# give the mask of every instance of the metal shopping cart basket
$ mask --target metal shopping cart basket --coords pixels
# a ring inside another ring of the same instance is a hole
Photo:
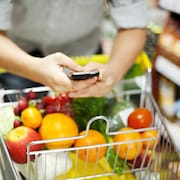
[[[119,131],[113,132],[109,131],[109,122],[107,117],[101,115],[91,118],[88,122],[85,135],[73,137],[36,141],[31,142],[27,147],[27,164],[21,166],[14,163],[11,159],[4,140],[2,134],[0,134],[0,167],[2,174],[2,179],[13,180],[17,180],[26,179],[30,180],[59,179],[80,180],[84,179],[111,180],[123,180],[140,179],[151,180],[155,179],[160,180],[171,180],[180,179],[180,170],[178,165],[180,161],[178,152],[168,132],[165,121],[151,93],[151,66],[148,65],[144,74],[138,77],[127,79],[122,81],[114,88],[113,92],[115,92],[117,98],[131,101],[136,104],[137,107],[146,107],[152,112],[153,118],[153,123],[151,127],[143,129],[129,130],[122,132],[128,134],[129,133],[136,132],[141,133],[147,130],[157,130],[157,134],[155,137],[143,138],[135,140],[128,140],[123,142],[119,141],[120,142],[108,141],[107,143],[89,146],[75,147],[56,149],[45,149],[38,151],[30,151],[30,147],[36,144],[43,144],[68,140],[80,139],[86,137],[88,134],[92,123],[96,121],[103,120],[106,124],[106,135],[109,137],[113,137],[118,134],[123,134]],[[50,89],[46,87],[36,87],[20,90],[4,90],[1,94],[8,97],[13,94],[26,93],[31,90],[41,94],[52,93]],[[139,149],[142,142],[147,142],[143,157],[137,167],[138,156],[129,161],[128,156],[131,150],[131,145],[135,143]],[[16,105],[17,101],[13,102],[3,102],[0,104],[0,108]],[[96,160],[92,163],[88,161],[89,155],[94,151],[96,151]],[[119,158],[118,153],[126,146],[126,154],[123,159]],[[86,153],[86,157],[83,161],[79,159],[79,155],[82,151]],[[102,148],[106,148],[106,155],[102,158],[100,158],[100,153]],[[116,152],[111,153],[115,146],[118,147]],[[31,156],[35,157],[33,162],[29,161]],[[108,95],[108,99],[115,95],[113,93]],[[153,141],[154,145],[150,150],[150,145]]]

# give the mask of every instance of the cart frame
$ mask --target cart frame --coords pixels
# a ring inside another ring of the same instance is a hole
[[[148,141],[148,145],[146,148],[145,156],[142,161],[139,168],[135,168],[136,158],[133,161],[131,165],[128,169],[124,169],[122,173],[133,173],[135,178],[144,179],[179,179],[179,167],[177,162],[179,162],[179,153],[176,149],[175,144],[171,138],[163,116],[160,111],[151,93],[151,68],[150,66],[145,74],[140,77],[136,77],[132,79],[126,80],[122,80],[114,89],[115,94],[118,98],[122,98],[127,100],[131,100],[132,96],[138,97],[138,107],[146,107],[150,109],[153,115],[154,121],[152,127],[144,129],[137,129],[132,131],[137,132],[142,132],[148,130],[157,129],[159,133],[157,137],[153,138],[149,138],[132,141],[122,142],[114,142],[98,145],[89,146],[85,147],[75,147],[59,149],[51,150],[34,151],[30,152],[30,147],[35,144],[45,144],[45,143],[61,141],[72,139],[77,139],[85,137],[87,135],[91,125],[91,123],[100,119],[105,121],[107,123],[106,132],[107,136],[113,136],[121,132],[109,132],[109,125],[107,117],[103,116],[92,117],[89,121],[86,129],[86,133],[83,137],[77,136],[78,137],[63,138],[47,140],[32,142],[27,146],[27,160],[28,158],[27,168],[28,180],[33,179],[38,179],[38,166],[36,163],[39,155],[56,154],[63,152],[69,153],[70,152],[76,153],[75,162],[78,162],[78,157],[77,152],[84,149],[88,150],[89,149],[106,147],[108,150],[118,144],[121,149],[121,145],[128,144],[128,148],[131,143],[136,143],[140,142]],[[4,179],[18,180],[23,179],[19,173],[17,168],[11,159],[2,135],[0,133],[0,169],[2,173]],[[77,175],[76,171],[74,177],[68,178],[65,173],[63,178],[68,180],[72,179],[77,180],[84,179],[88,179],[115,175],[116,161],[114,164],[114,168],[111,168],[111,170],[105,168],[103,172],[99,173],[96,172],[96,168],[99,160],[97,156],[97,160],[94,164],[94,172],[91,174],[87,174],[84,169],[85,175]],[[31,90],[35,92],[50,92],[51,90],[47,87],[36,87],[34,88],[29,88],[22,90],[5,90],[3,95],[8,95],[21,93],[25,93]],[[145,159],[149,149],[149,145],[151,141],[155,141],[151,156],[147,166],[144,168]],[[29,167],[30,165],[30,156],[35,155],[35,166],[37,171],[33,177]],[[0,104],[0,108],[7,106],[11,106],[16,104],[18,102],[8,102]],[[137,88],[133,89],[124,90],[127,85],[135,83]],[[126,167],[128,164],[128,159],[125,157],[123,166]],[[84,168],[87,168],[88,164],[86,160]],[[137,83],[138,78],[141,78],[140,83],[141,84]],[[78,164],[74,168],[78,172]],[[118,155],[116,153],[116,159],[118,159]],[[161,142],[158,141],[161,136]],[[110,94],[111,97],[114,94]]]

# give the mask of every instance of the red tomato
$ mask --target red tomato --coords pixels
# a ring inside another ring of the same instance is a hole
[[[146,128],[150,127],[152,123],[152,119],[153,119],[151,111],[146,108],[138,108],[134,110],[128,117],[128,125],[129,127],[137,129],[142,128]]]

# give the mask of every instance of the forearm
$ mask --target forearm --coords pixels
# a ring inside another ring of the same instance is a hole
[[[8,71],[21,76],[29,78],[34,80],[33,73],[34,69],[35,71],[34,67],[37,67],[36,62],[37,64],[37,60],[35,57],[31,56],[20,48],[13,42],[7,37],[5,35],[2,31],[0,34],[0,45],[1,43],[0,52],[0,67],[4,68]]]
[[[110,60],[108,64],[109,67],[112,68],[113,72],[115,72],[114,75],[115,81],[117,81],[121,79],[134,62],[134,61],[138,55],[143,49],[146,41],[146,29],[128,29],[130,30],[125,30],[119,31],[115,39],[112,49],[110,57]]]
[[[4,35],[1,32],[0,37],[0,45],[1,43],[0,52],[0,67],[2,67],[6,69],[10,72],[27,78],[45,85],[58,92],[68,92],[74,90],[75,85],[79,88],[77,85],[72,83],[72,82],[63,71],[61,67],[64,67],[69,69],[73,71],[82,71],[85,69],[76,63],[70,58],[62,53],[58,52],[49,55],[41,58],[37,57],[34,57],[30,55],[21,49],[13,42]],[[92,84],[97,80],[95,79],[91,79],[85,84],[88,86]],[[81,85],[80,88],[82,88]]]

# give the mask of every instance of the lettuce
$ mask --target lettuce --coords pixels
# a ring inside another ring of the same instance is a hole
[[[15,117],[13,107],[9,107],[11,106],[7,107],[0,108],[0,132],[2,135],[5,140],[7,134],[13,129],[13,125]]]

